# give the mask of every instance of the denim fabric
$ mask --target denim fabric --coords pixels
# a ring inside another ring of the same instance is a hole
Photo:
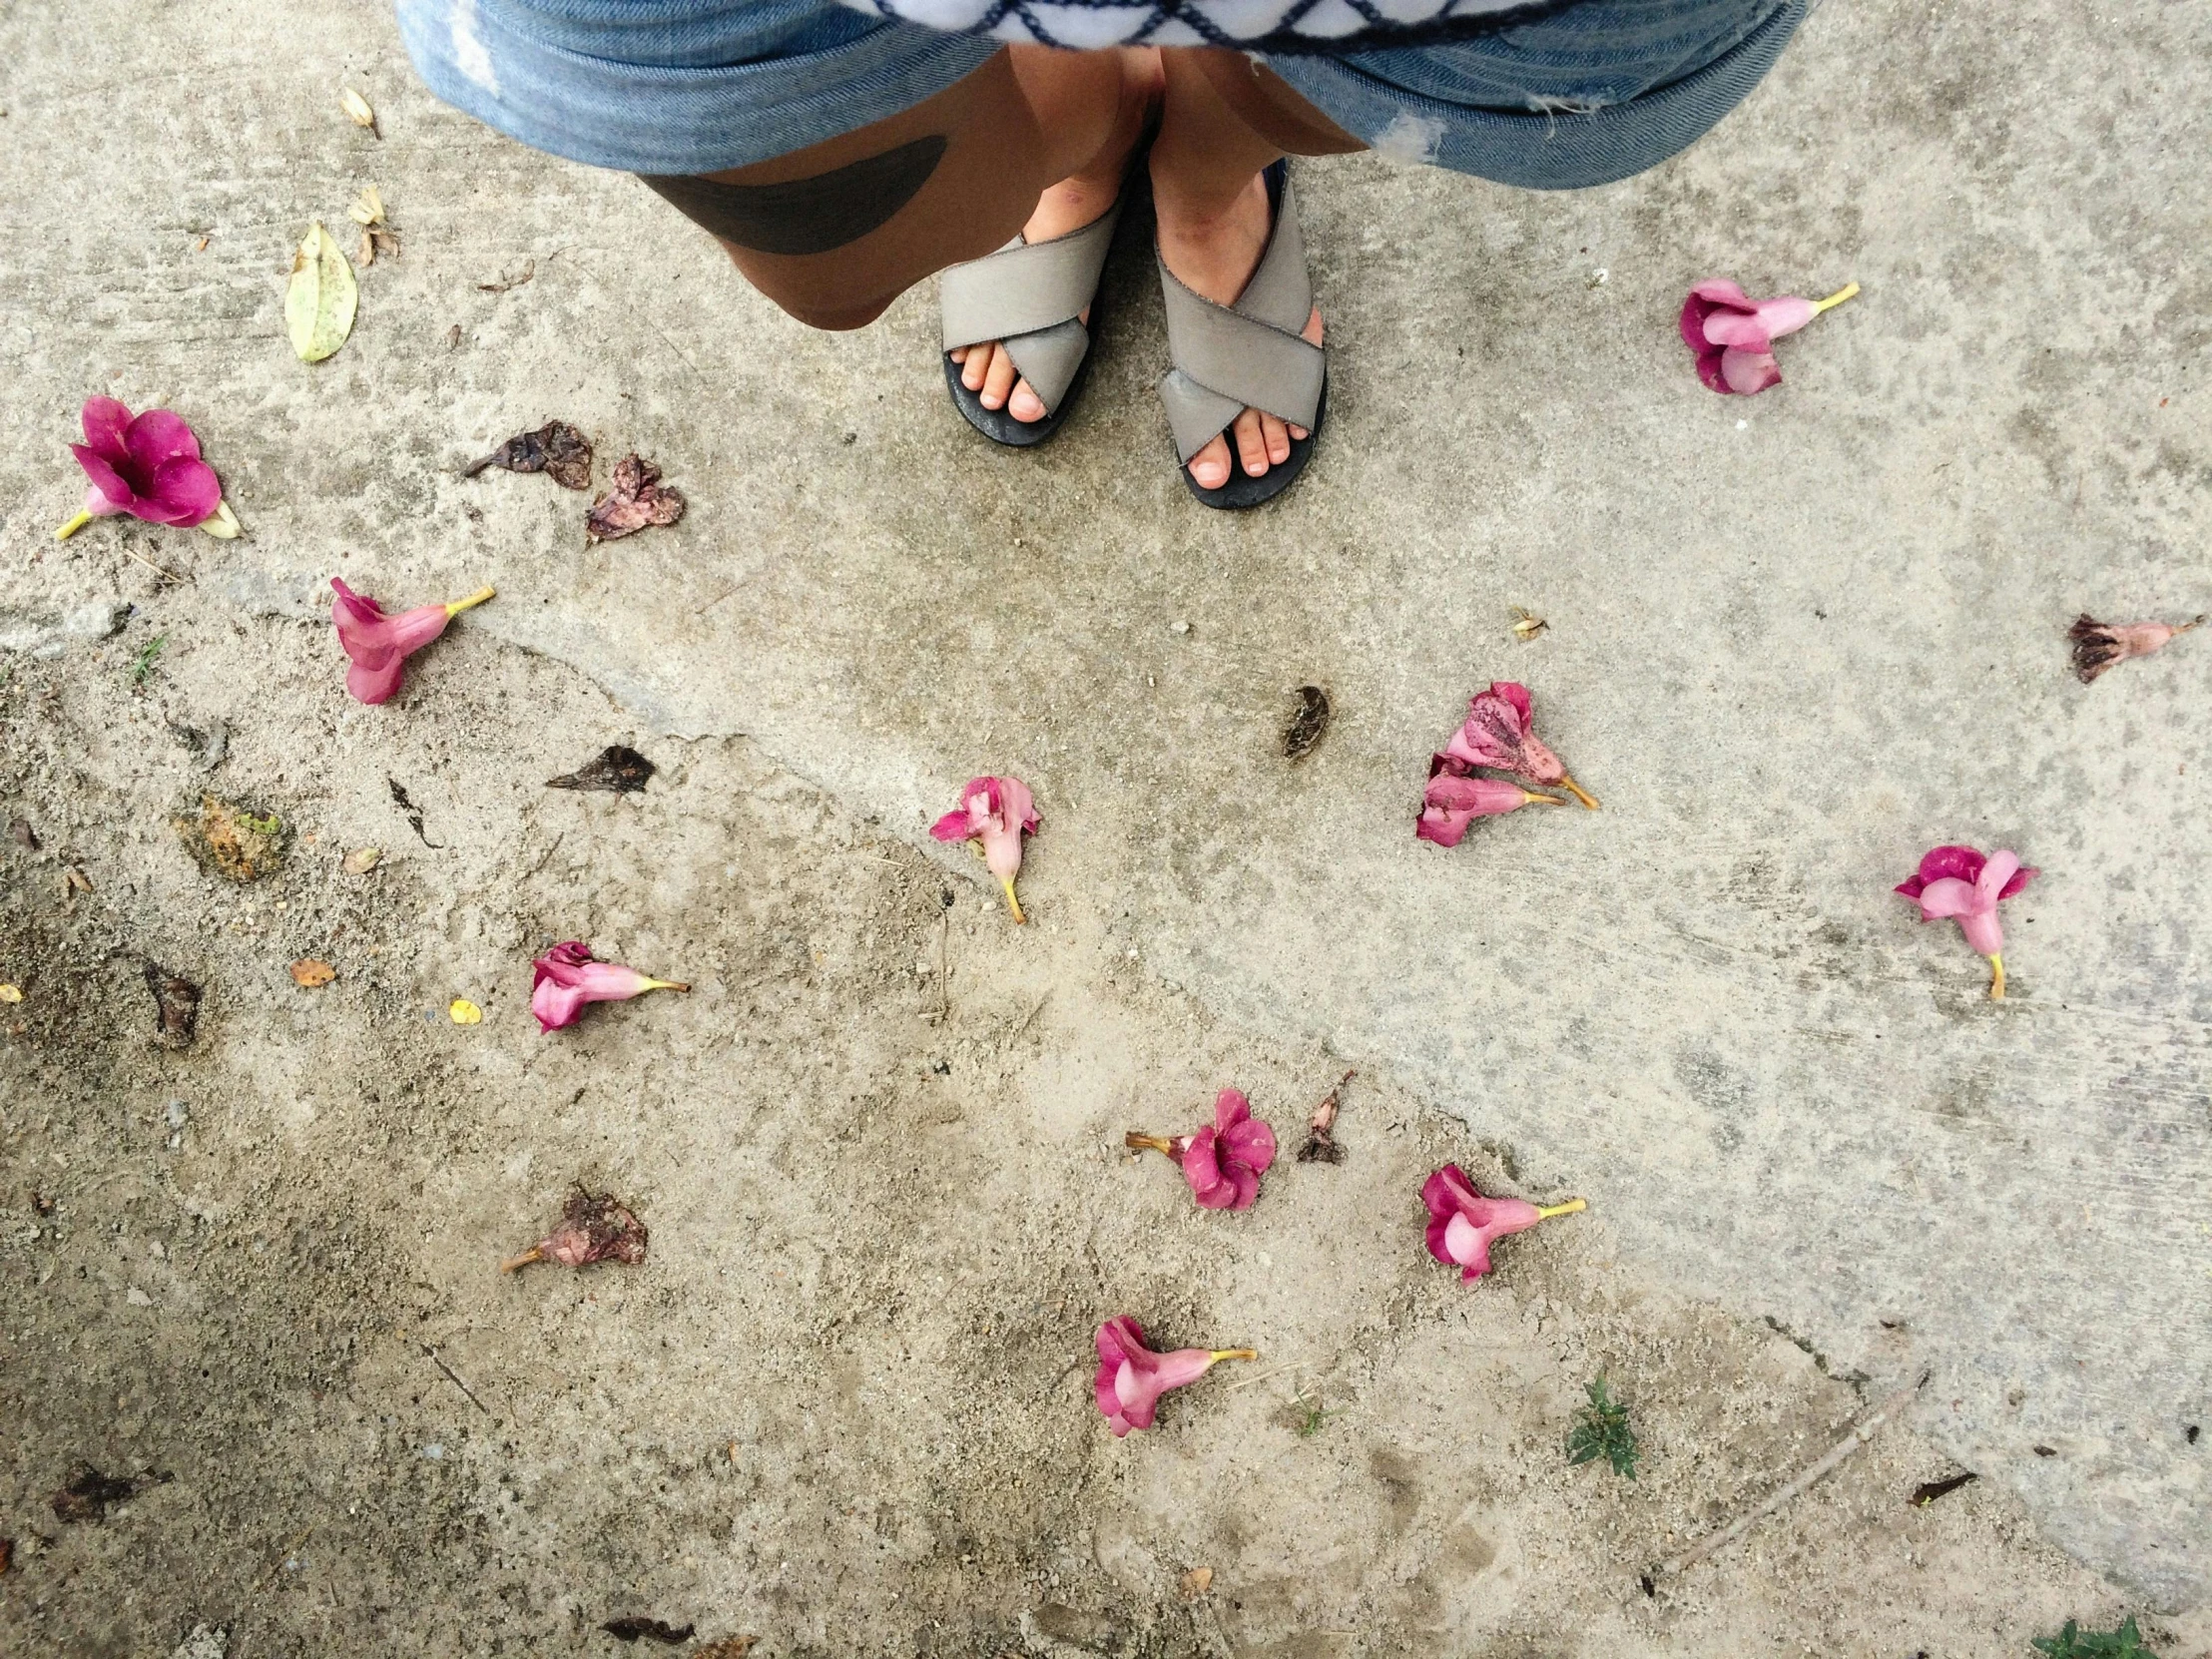
[[[882,119],[931,97],[989,59],[999,42],[875,17],[830,0],[396,0],[402,34],[419,71],[436,95],[521,142],[580,162],[654,175],[696,175],[765,161]],[[1739,102],[1773,64],[1814,0],[1581,0],[1544,16],[1455,42],[1326,54],[1266,55],[1267,64],[1339,124],[1382,153],[1529,188],[1561,189],[1608,183],[1647,169],[1690,145]]]
[[[932,97],[990,59],[1000,43],[873,17],[828,0],[397,0],[401,36],[419,72],[434,94],[513,139],[574,161],[645,174],[696,175],[762,162],[892,116]]]
[[[1809,10],[1811,0],[1586,0],[1564,11],[1476,38],[1437,46],[1270,58],[1268,66],[1344,128],[1383,154],[1528,189],[1573,189],[1612,183],[1647,170],[1691,145],[1740,102],[1772,67]]]

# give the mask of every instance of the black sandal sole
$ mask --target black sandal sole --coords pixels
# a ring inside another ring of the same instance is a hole
[[[1003,407],[993,411],[982,404],[979,393],[968,389],[961,380],[963,365],[954,363],[948,354],[940,353],[947,385],[955,406],[968,423],[990,440],[1005,447],[1024,448],[1040,444],[1057,432],[1077,404],[1098,351],[1104,318],[1103,279],[1099,291],[1094,291],[1090,306],[1091,321],[1085,324],[1090,343],[1057,407],[1038,422],[1023,422],[1012,417]]]

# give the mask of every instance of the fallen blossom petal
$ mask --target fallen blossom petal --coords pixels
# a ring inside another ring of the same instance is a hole
[[[2083,612],[2069,629],[2074,671],[2083,684],[2091,683],[2110,668],[2132,657],[2146,656],[2160,650],[2176,636],[2199,627],[2206,619],[2202,615],[2178,626],[2148,621],[2128,624],[2102,624]]]
[[[1022,861],[1022,834],[1036,832],[1041,822],[1028,787],[1015,778],[986,776],[970,780],[962,793],[960,806],[931,825],[930,835],[943,842],[972,841],[984,859],[987,870],[999,880],[1015,922],[1026,922],[1014,886]]]
[[[1947,844],[1929,849],[1914,874],[1893,889],[1919,903],[1922,920],[1956,919],[1968,944],[1991,963],[1991,1000],[2005,998],[2005,976],[2002,958],[2003,937],[1997,907],[2001,901],[2019,893],[2037,871],[2020,863],[2016,853],[2004,848],[1987,855],[1970,846]]]
[[[398,690],[405,658],[440,636],[453,616],[496,596],[490,586],[451,604],[426,606],[388,616],[376,600],[353,592],[339,577],[329,580],[334,593],[332,617],[340,645],[350,660],[346,683],[349,694],[364,704],[383,704]]]
[[[1248,1210],[1258,1197],[1261,1175],[1274,1163],[1278,1149],[1273,1127],[1251,1117],[1248,1099],[1234,1087],[1221,1090],[1215,1105],[1215,1122],[1186,1136],[1169,1138],[1132,1132],[1124,1137],[1128,1148],[1159,1151],[1178,1163],[1198,1204],[1207,1209]]]
[[[532,1011],[541,1024],[541,1034],[575,1024],[587,1003],[611,1000],[626,1000],[654,989],[690,990],[689,984],[650,978],[631,967],[597,960],[582,941],[562,941],[533,961]]]
[[[633,452],[615,465],[609,491],[595,502],[587,514],[587,538],[591,543],[622,538],[648,526],[671,526],[681,519],[688,505],[682,493],[673,487],[660,485],[661,468]]]
[[[1356,1074],[1356,1070],[1348,1070],[1317,1107],[1311,1118],[1308,1138],[1297,1154],[1298,1161],[1340,1163],[1345,1155],[1343,1149],[1333,1139],[1333,1127],[1340,1110],[1342,1092]]]
[[[1568,775],[1560,759],[1532,733],[1532,701],[1523,685],[1494,681],[1488,689],[1470,698],[1468,716],[1431,767],[1432,777],[1439,772],[1462,775],[1475,766],[1505,772],[1538,784],[1564,788],[1589,809],[1598,806]]]
[[[1433,773],[1424,793],[1423,809],[1416,823],[1416,837],[1447,847],[1456,845],[1476,818],[1509,813],[1531,803],[1564,805],[1558,798],[1529,792],[1513,784],[1440,771]]]
[[[1821,313],[1859,292],[1856,281],[1819,302],[1790,294],[1764,300],[1752,300],[1735,282],[1711,278],[1691,286],[1677,321],[1681,335],[1694,354],[1698,376],[1712,391],[1751,395],[1780,382],[1781,375],[1772,351],[1773,341],[1800,330]]]
[[[1255,1360],[1258,1354],[1249,1348],[1215,1351],[1188,1349],[1157,1355],[1146,1347],[1142,1331],[1133,1318],[1119,1315],[1100,1325],[1094,1339],[1099,1362],[1094,1381],[1094,1401],[1117,1437],[1153,1426],[1160,1394],[1195,1381],[1224,1359]]]
[[[183,417],[167,409],[150,409],[134,417],[116,398],[97,396],[87,399],[80,414],[86,442],[69,446],[90,483],[83,510],[55,533],[62,540],[92,518],[124,514],[157,524],[190,527],[215,516],[222,502],[221,484],[213,470],[202,460],[199,440]]]
[[[544,1238],[524,1252],[501,1263],[501,1273],[510,1273],[540,1260],[575,1269],[608,1259],[632,1266],[645,1262],[649,1240],[649,1230],[630,1209],[616,1201],[611,1193],[592,1194],[579,1183],[566,1202],[561,1222]]]
[[[1582,1211],[1587,1205],[1579,1197],[1556,1206],[1540,1207],[1513,1198],[1487,1198],[1479,1194],[1457,1164],[1448,1164],[1433,1172],[1424,1183],[1420,1195],[1430,1217],[1426,1230],[1426,1246],[1435,1260],[1462,1269],[1462,1280],[1470,1282],[1490,1272],[1489,1247],[1493,1240],[1531,1228],[1547,1217]]]

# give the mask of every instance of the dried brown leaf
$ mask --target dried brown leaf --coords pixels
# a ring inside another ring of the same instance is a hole
[[[198,815],[173,818],[172,824],[188,850],[204,870],[242,884],[257,881],[280,868],[288,851],[291,830],[276,815],[257,813],[243,803],[204,795]]]
[[[26,819],[18,818],[11,823],[10,835],[24,849],[32,851],[40,850],[41,841],[32,826]]]
[[[1327,731],[1331,716],[1331,703],[1327,692],[1318,686],[1306,685],[1296,691],[1301,703],[1283,734],[1283,751],[1287,759],[1296,764],[1316,748]]]
[[[1213,1568],[1201,1566],[1191,1569],[1182,1575],[1181,1590],[1186,1599],[1195,1600],[1207,1594],[1211,1587],[1214,1575]]]
[[[639,1617],[620,1617],[603,1623],[600,1628],[620,1641],[631,1644],[644,1637],[669,1645],[679,1645],[692,1639],[695,1627],[691,1622],[678,1628],[658,1619]]]
[[[142,967],[145,981],[157,1004],[158,1036],[166,1047],[187,1048],[196,1037],[197,1019],[203,993],[199,986],[147,959]]]
[[[166,1473],[124,1478],[106,1476],[88,1462],[79,1461],[71,1470],[67,1483],[50,1495],[50,1503],[58,1519],[70,1524],[102,1520],[110,1507],[126,1501],[149,1487],[167,1482],[172,1477]]]
[[[304,988],[317,988],[332,982],[336,976],[335,968],[325,961],[313,958],[302,958],[289,964],[290,973],[296,984]]]
[[[343,873],[349,875],[364,874],[376,866],[382,857],[381,849],[371,846],[363,846],[347,852],[341,860],[340,867]]]
[[[355,258],[356,267],[367,269],[373,265],[376,255],[376,245],[370,232],[364,227],[360,232]]]
[[[587,516],[587,538],[594,542],[617,539],[652,525],[673,525],[682,518],[687,503],[678,489],[660,485],[661,469],[633,452],[615,465],[611,489],[594,504]]]
[[[463,467],[463,477],[474,477],[491,466],[515,472],[545,472],[565,488],[582,490],[590,488],[593,448],[587,436],[574,425],[556,419],[537,430],[517,434],[492,452]]]
[[[611,746],[578,771],[548,780],[546,787],[566,790],[629,793],[642,792],[657,769],[649,760],[627,746]]]

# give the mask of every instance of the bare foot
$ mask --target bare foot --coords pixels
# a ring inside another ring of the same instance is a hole
[[[1097,222],[1111,210],[1120,193],[1130,157],[1142,135],[1147,117],[1160,98],[1162,85],[1157,51],[1124,51],[1124,80],[1121,111],[1110,141],[1085,171],[1047,188],[1022,230],[1023,241],[1032,245],[1063,236]],[[962,367],[961,382],[989,410],[1004,408],[1013,419],[1029,424],[1044,419],[1049,412],[998,341],[987,341],[949,350],[949,358]],[[1087,325],[1091,308],[1085,306],[1078,318]]]
[[[1154,180],[1161,256],[1171,274],[1204,297],[1229,306],[1243,293],[1266,248],[1273,222],[1264,175],[1257,174],[1226,211],[1211,220],[1182,212],[1172,196]],[[1204,489],[1221,488],[1231,477],[1231,446],[1247,474],[1256,478],[1289,458],[1291,443],[1309,436],[1307,429],[1256,409],[1245,408],[1227,431],[1201,448],[1188,463],[1193,480]],[[1316,346],[1324,342],[1323,320],[1318,307],[1314,308],[1301,335]]]

